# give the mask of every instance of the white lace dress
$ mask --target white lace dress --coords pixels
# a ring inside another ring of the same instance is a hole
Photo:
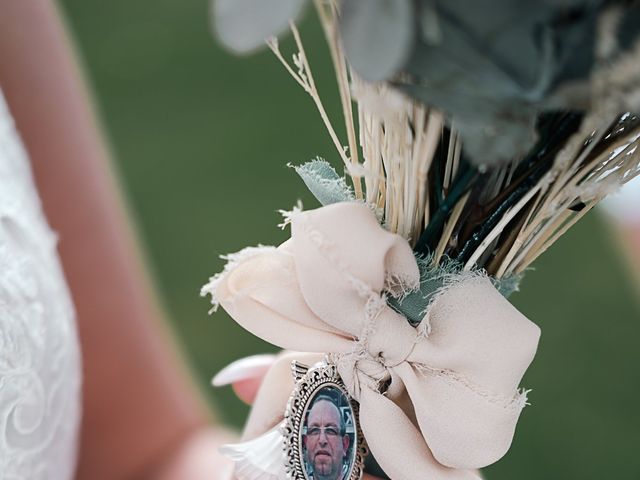
[[[33,181],[28,160],[0,90],[0,480],[70,480],[74,472],[77,434],[80,415],[80,359],[73,308],[56,250],[56,236],[47,225]]]

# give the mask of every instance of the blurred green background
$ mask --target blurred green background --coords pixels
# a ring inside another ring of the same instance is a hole
[[[224,264],[217,256],[259,243],[276,245],[288,236],[275,226],[281,220],[276,210],[292,206],[300,197],[308,209],[317,205],[286,163],[301,163],[319,154],[339,167],[339,161],[311,101],[267,51],[244,59],[233,57],[218,47],[209,30],[209,7],[206,0],[63,0],[61,4],[74,35],[121,177],[159,291],[186,356],[206,397],[227,423],[239,426],[248,410],[227,389],[213,390],[208,386],[212,375],[228,362],[243,356],[274,349],[240,329],[223,311],[208,317],[208,301],[199,297],[199,288]],[[529,406],[524,410],[511,452],[500,462],[485,470],[488,480],[537,479],[640,479],[640,415],[637,404],[640,393],[640,307],[619,253],[601,219],[592,213],[538,261],[536,270],[527,274],[522,291],[511,298],[518,308],[542,327],[543,334],[538,354],[522,385],[532,389]],[[340,125],[340,113],[330,65],[321,32],[310,11],[301,29],[314,74],[331,117]],[[285,40],[283,50],[292,46]]]

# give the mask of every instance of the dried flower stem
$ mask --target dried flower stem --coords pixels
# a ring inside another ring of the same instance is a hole
[[[608,193],[609,185],[619,186],[638,174],[639,158],[634,154],[638,146],[638,134],[633,134],[619,140],[581,167],[575,165],[581,165],[592,151],[596,143],[605,135],[603,131],[592,137],[592,143],[577,158],[566,166],[565,174],[558,178],[546,196],[545,200],[537,210],[537,214],[520,233],[511,251],[496,273],[497,278],[505,274],[522,272],[542,253],[582,217],[602,198]],[[597,191],[595,199],[589,200],[579,213],[568,209],[579,200],[582,193],[591,190]],[[608,174],[603,177],[597,174],[605,170]],[[563,188],[557,188],[558,183]]]
[[[352,101],[349,86],[349,75],[345,57],[339,37],[336,20],[337,15],[335,3],[330,0],[328,6],[323,5],[323,0],[315,0],[315,5],[318,12],[325,35],[328,42],[333,63],[336,74],[347,134],[351,164],[356,166],[359,165],[358,150],[356,139]],[[351,175],[354,187],[354,192],[357,199],[363,199],[361,179],[357,176]],[[325,11],[328,7],[329,12]]]
[[[433,263],[434,266],[439,264],[445,249],[450,239],[452,233],[467,202],[470,193],[468,193],[460,199],[452,211],[450,218],[448,219],[443,233],[441,237],[434,256]]]
[[[277,40],[272,38],[267,41],[268,46],[290,74],[297,82],[312,98],[317,108],[323,122],[344,164],[348,167],[351,162],[329,119],[318,92],[315,83],[304,49],[299,33],[294,23],[292,21],[290,25],[298,51],[298,55],[294,55],[294,62],[298,68],[298,72],[295,72],[290,65],[284,58],[280,52]]]
[[[525,206],[540,189],[540,183],[528,191],[518,202],[518,203],[508,210],[498,223],[481,243],[480,245],[472,255],[465,265],[464,269],[469,270],[473,268],[481,255],[485,253],[486,248],[502,233],[504,229],[509,223]]]
[[[520,264],[515,269],[515,273],[520,273],[530,266],[531,263],[535,260],[563,235],[566,231],[591,210],[602,198],[592,201],[577,214],[572,216],[551,238],[551,239],[544,242],[540,248],[533,248]]]
[[[601,105],[581,120],[577,114],[565,113],[545,119],[549,143],[524,163],[514,162],[483,174],[463,159],[461,140],[454,127],[446,127],[443,116],[438,112],[405,96],[385,83],[371,84],[360,79],[349,70],[342,47],[337,26],[338,13],[336,0],[314,0],[329,47],[335,71],[348,143],[348,155],[331,124],[319,96],[298,31],[292,23],[291,28],[298,52],[293,58],[293,66],[283,59],[275,39],[269,42],[272,51],[296,81],[312,98],[353,182],[356,198],[364,200],[382,214],[386,228],[404,237],[423,253],[433,253],[434,264],[438,266],[446,255],[463,262],[465,269],[484,268],[497,278],[520,273],[608,193],[640,172],[640,120],[631,115],[618,116],[612,124],[601,120],[614,118],[615,114]],[[621,84],[631,86],[633,75],[621,76]],[[548,158],[561,142],[565,143],[554,158]],[[572,133],[568,140],[558,137]],[[358,106],[354,115],[354,100]],[[630,62],[623,65],[628,71]]]

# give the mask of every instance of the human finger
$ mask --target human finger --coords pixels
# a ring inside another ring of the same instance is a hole
[[[234,391],[239,398],[246,403],[252,404],[255,397],[265,375],[276,359],[276,355],[270,354],[262,354],[247,357],[237,360],[228,365],[215,375],[212,381],[212,385],[216,387],[231,385]]]

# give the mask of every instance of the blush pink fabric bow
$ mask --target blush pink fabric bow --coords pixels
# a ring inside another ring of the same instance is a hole
[[[394,295],[419,287],[419,272],[412,250],[404,239],[383,229],[365,204],[341,203],[291,215],[291,239],[277,247],[261,247],[237,253],[222,273],[212,279],[203,291],[211,294],[240,325],[261,338],[285,349],[331,354],[350,394],[360,403],[360,425],[375,459],[391,478],[414,480],[463,480],[479,478],[473,469],[484,467],[500,459],[510,447],[518,417],[526,401],[525,394],[517,390],[521,378],[534,356],[541,331],[497,292],[490,280],[479,274],[463,274],[435,296],[419,328],[412,327],[405,318],[387,305],[384,292]],[[273,428],[281,419],[292,387],[288,364],[292,358],[319,360],[322,356],[292,356],[275,365],[263,383],[244,435],[252,438]]]

